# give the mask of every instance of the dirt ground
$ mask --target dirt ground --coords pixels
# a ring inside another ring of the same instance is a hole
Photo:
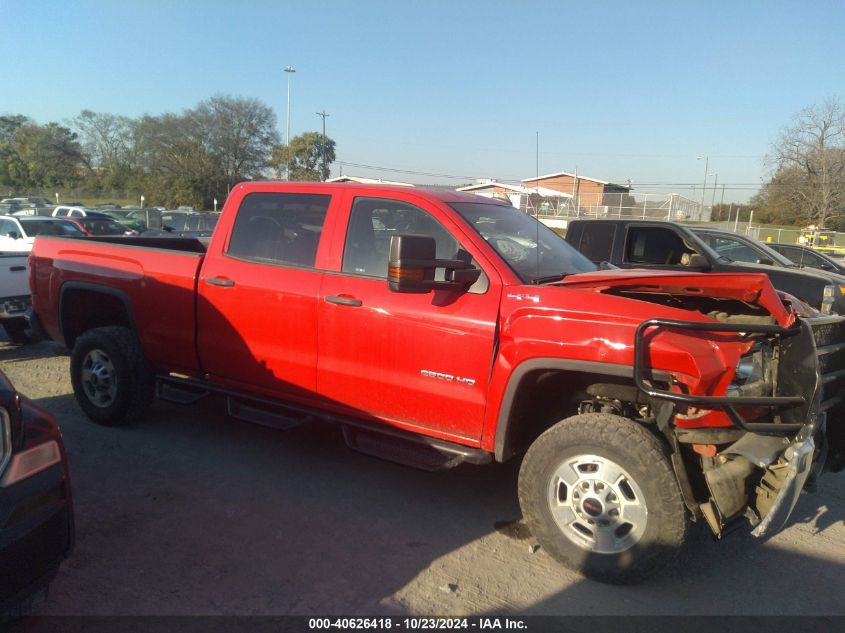
[[[52,342],[19,347],[0,342],[0,366],[21,392],[52,413],[61,423],[69,455],[76,511],[77,549],[63,566],[40,613],[44,615],[395,615],[408,614],[449,615],[522,614],[554,615],[845,614],[841,592],[845,553],[845,475],[826,476],[815,494],[803,496],[788,528],[764,543],[741,531],[718,544],[699,531],[678,568],[646,583],[630,587],[607,586],[584,579],[556,565],[520,527],[516,491],[517,464],[465,466],[443,473],[423,473],[349,452],[336,428],[314,424],[283,432],[228,419],[223,400],[211,399],[188,407],[156,402],[144,422],[127,428],[103,428],[90,423],[75,405],[68,376],[68,357]]]

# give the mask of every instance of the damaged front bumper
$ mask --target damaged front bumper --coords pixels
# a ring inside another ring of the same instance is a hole
[[[786,524],[808,480],[821,472],[830,449],[833,455],[842,454],[842,429],[829,430],[828,419],[838,422],[844,416],[827,414],[842,405],[845,384],[845,317],[827,316],[802,319],[789,329],[773,325],[744,325],[671,321],[656,319],[644,322],[638,329],[635,340],[634,378],[638,388],[651,397],[681,405],[723,410],[742,435],[740,440],[722,448],[712,460],[702,459],[702,470],[711,498],[697,501],[697,506],[717,536],[722,536],[727,523],[746,515],[755,527],[751,534],[760,537],[777,532]],[[645,334],[650,328],[737,333],[741,335],[765,335],[777,342],[778,362],[770,396],[694,396],[661,389],[647,382],[645,363],[648,344]],[[743,407],[768,407],[771,413],[765,421],[749,421],[742,417]]]
[[[782,483],[774,498],[768,512],[752,532],[753,536],[760,537],[781,530],[789,519],[807,480],[813,469],[813,461],[815,450],[815,443],[813,437],[813,425],[806,425],[795,439],[784,452],[777,464],[769,466],[767,475],[772,474],[778,479],[782,479]],[[760,485],[766,482],[765,475]]]

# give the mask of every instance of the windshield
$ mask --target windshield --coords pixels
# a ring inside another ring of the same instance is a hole
[[[93,235],[122,235],[126,233],[127,229],[122,225],[114,220],[110,219],[88,218],[86,217],[79,220],[88,232]]]
[[[598,270],[597,267],[556,233],[533,217],[513,207],[499,204],[469,203],[450,203],[452,207],[489,243],[517,274],[524,283],[538,283],[560,279],[567,275]]]
[[[733,261],[755,263],[762,259],[770,259],[776,266],[795,267],[794,263],[776,251],[760,243],[755,243],[736,237],[719,233],[712,233],[704,231],[694,231],[698,238],[710,247],[720,256]]]
[[[33,237],[39,235],[79,236],[85,233],[72,223],[65,221],[58,221],[43,219],[21,219],[21,224],[28,237]]]

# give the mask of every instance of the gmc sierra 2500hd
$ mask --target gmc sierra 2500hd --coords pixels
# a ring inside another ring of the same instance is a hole
[[[223,394],[232,416],[283,428],[308,421],[339,422],[351,449],[431,470],[523,456],[517,489],[524,517],[537,540],[554,558],[590,577],[609,582],[633,582],[671,562],[684,542],[689,522],[704,520],[718,537],[736,522],[748,521],[759,536],[783,527],[800,493],[824,470],[841,470],[845,439],[840,411],[845,345],[841,316],[823,316],[802,302],[777,293],[765,275],[599,269],[536,219],[493,200],[454,192],[383,186],[255,182],[234,187],[211,239],[37,238],[29,271],[35,312],[47,334],[72,349],[71,376],[78,404],[94,422],[115,425],[139,418],[154,396],[187,404],[209,394]]]

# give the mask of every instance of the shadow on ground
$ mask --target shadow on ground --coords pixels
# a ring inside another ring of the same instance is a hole
[[[679,567],[639,586],[617,587],[587,581],[555,564],[542,550],[531,554],[531,538],[520,525],[516,493],[517,464],[466,466],[443,473],[424,473],[348,452],[337,428],[316,424],[282,432],[228,419],[222,399],[210,398],[191,408],[156,402],[146,422],[125,429],[93,426],[77,411],[71,395],[37,401],[61,420],[70,456],[77,517],[77,550],[61,571],[43,614],[325,615],[330,614],[541,614],[545,615],[696,614],[845,614],[837,590],[845,567],[843,489],[841,478],[824,478],[817,494],[803,496],[790,530],[763,544],[741,531],[718,543],[696,529]]]

